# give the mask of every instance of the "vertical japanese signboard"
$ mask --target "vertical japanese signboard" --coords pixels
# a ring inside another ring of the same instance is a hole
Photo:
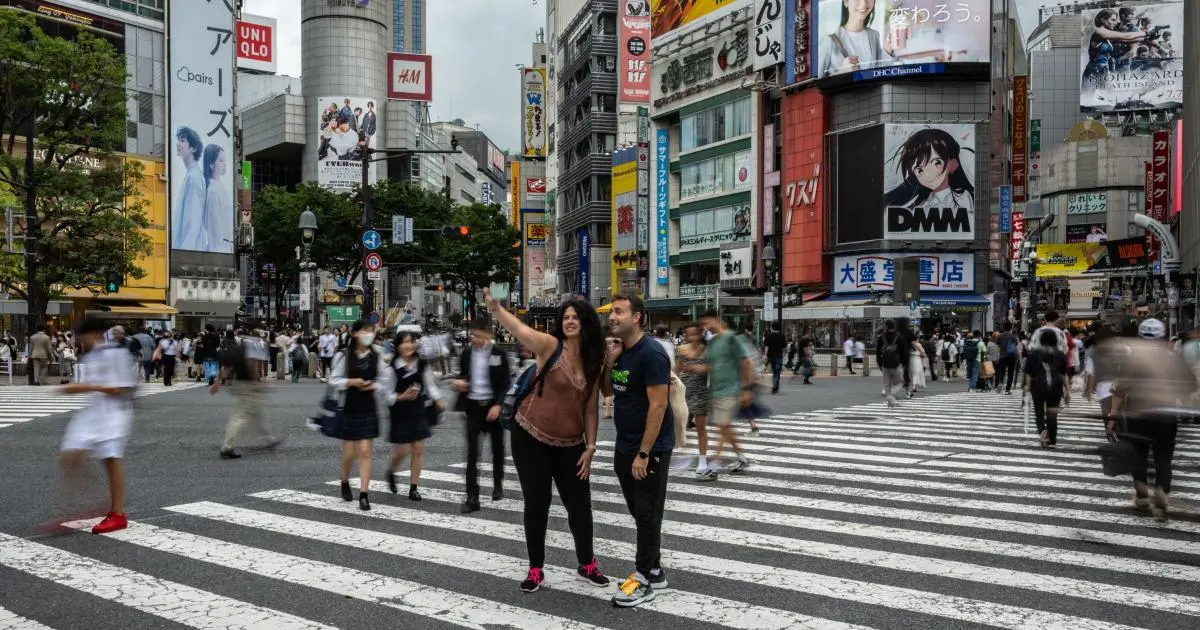
[[[656,256],[657,285],[664,286],[669,284],[668,224],[669,204],[669,156],[668,152],[669,138],[669,129],[657,129],[656,134],[656,206],[655,210]]]
[[[544,68],[522,68],[522,105],[523,155],[527,157],[543,157],[546,153],[546,139],[547,141],[545,104],[546,96],[546,76]]]
[[[1023,211],[1013,211],[1011,222],[1012,232],[1010,242],[1010,260],[1015,261],[1019,260],[1022,246],[1024,244],[1026,231]]]
[[[620,2],[619,42],[618,55],[619,79],[619,100],[626,102],[649,103],[651,90],[651,61],[650,57],[651,23],[650,6],[645,2]]]
[[[1144,197],[1142,213],[1153,218],[1152,206],[1152,202],[1154,195],[1154,175],[1153,160],[1144,164]],[[1145,231],[1145,240],[1150,260],[1156,260],[1158,253],[1158,242],[1151,232]]]
[[[1170,183],[1170,133],[1166,131],[1155,131],[1152,136],[1152,154],[1151,161],[1148,167],[1147,175],[1145,213],[1157,221],[1164,222],[1168,221],[1168,215]],[[1149,248],[1150,258],[1152,262],[1156,260],[1160,252],[1160,245],[1157,238],[1151,238],[1147,232],[1147,244]]]
[[[519,223],[520,211],[522,203],[521,170],[521,162],[515,159],[510,165],[511,172],[510,177],[510,218],[511,224],[515,227],[519,227]]]
[[[785,13],[783,0],[756,0],[755,5],[753,68],[756,71],[771,67],[784,62],[786,57],[785,50]]]
[[[218,253],[233,253],[235,176],[232,169],[234,124],[233,105],[233,84],[235,63],[234,14],[226,2],[171,2],[168,20],[170,49],[169,70],[170,91],[169,116],[171,157],[170,168],[171,249]]]
[[[809,78],[813,62],[812,55],[810,17],[811,0],[786,0],[784,33],[785,53],[785,85],[791,85]]]
[[[1013,82],[1012,141],[1012,203],[1024,203],[1027,199],[1027,145],[1028,129],[1027,125],[1028,115],[1027,103],[1028,83],[1028,76],[1014,76]]]
[[[1030,122],[1029,155],[1028,178],[1033,179],[1039,178],[1040,173],[1041,147],[1041,119],[1035,119]]]

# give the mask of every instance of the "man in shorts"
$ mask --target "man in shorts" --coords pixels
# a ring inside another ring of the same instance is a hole
[[[60,391],[65,394],[92,394],[89,404],[78,411],[67,427],[61,449],[61,461],[64,479],[70,492],[76,489],[84,482],[86,458],[89,454],[103,462],[107,475],[110,494],[109,508],[106,517],[93,527],[92,534],[103,534],[127,528],[127,519],[124,511],[125,481],[122,460],[133,419],[132,403],[138,378],[132,354],[104,337],[109,327],[100,320],[86,320],[76,334],[85,352],[80,362],[82,368],[80,382],[65,386]]]
[[[750,465],[742,451],[733,423],[741,408],[748,406],[753,400],[755,373],[750,351],[737,334],[728,328],[715,310],[708,310],[700,315],[700,324],[713,335],[705,352],[705,359],[709,377],[711,406],[709,421],[719,429],[720,436],[713,460],[718,459],[723,446],[727,443],[731,446],[736,456],[736,461],[724,470],[734,475],[741,473]],[[711,467],[705,474],[715,479],[717,474]]]

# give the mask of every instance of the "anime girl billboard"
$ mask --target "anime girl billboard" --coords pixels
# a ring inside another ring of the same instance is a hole
[[[885,125],[884,140],[884,238],[897,240],[956,241],[974,240],[975,216],[975,127],[970,124],[950,124],[934,126],[907,124]]]

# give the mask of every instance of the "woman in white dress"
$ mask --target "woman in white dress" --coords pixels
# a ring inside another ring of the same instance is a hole
[[[233,251],[232,206],[228,188],[222,184],[222,179],[228,172],[226,152],[218,145],[210,144],[204,149],[203,166],[206,185],[205,207],[203,230],[207,240],[207,251],[228,253]]]
[[[870,27],[876,15],[876,0],[842,0],[840,26],[832,33],[826,36],[826,41],[819,47],[818,76],[846,73],[889,64],[892,60],[892,44],[882,38],[879,31]]]
[[[926,357],[923,346],[919,340],[915,340],[911,343],[912,348],[910,353],[909,366],[912,388],[910,395],[918,390],[927,388],[925,373]]]

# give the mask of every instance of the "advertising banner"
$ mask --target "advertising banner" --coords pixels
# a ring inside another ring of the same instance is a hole
[[[734,175],[735,179],[734,186],[734,191],[741,191],[750,189],[753,183],[752,172],[752,153],[749,151],[743,151],[735,154],[734,159]]]
[[[612,222],[614,230],[613,252],[629,252],[637,249],[637,227],[636,222],[637,190],[637,151],[635,146],[616,150],[612,156],[612,207]]]
[[[620,8],[618,56],[619,80],[619,100],[624,102],[649,103],[651,94],[651,52],[650,48],[651,32],[650,8],[647,0],[625,0],[619,3]]]
[[[541,201],[545,199],[546,189],[546,181],[542,178],[531,178],[525,177],[525,196],[527,200],[534,201]]]
[[[529,300],[540,293],[544,285],[545,277],[547,241],[547,228],[544,214],[540,212],[531,212],[527,211],[522,215],[525,222],[523,230],[522,254],[523,258],[521,267],[523,283],[522,294],[526,299],[524,303],[529,305]]]
[[[319,144],[318,157],[318,183],[323,187],[342,192],[348,192],[361,184],[361,160],[364,141],[360,137],[360,131],[365,136],[366,146],[375,149],[379,132],[374,99],[360,96],[343,97],[324,96],[317,98],[317,140]],[[368,184],[374,184],[378,178],[375,163],[368,165]]]
[[[1170,184],[1170,133],[1166,131],[1155,131],[1152,136],[1152,156],[1151,163],[1153,175],[1152,198],[1147,204],[1149,216],[1161,222],[1168,221],[1168,215]]]
[[[1149,260],[1144,238],[1135,238],[1093,243],[1049,244],[1038,244],[1037,253],[1039,260],[1037,267],[1037,278],[1069,277],[1145,271]]]
[[[432,57],[428,55],[414,54],[395,52],[388,52],[387,57],[387,65],[389,77],[387,87],[387,100],[400,100],[430,102],[432,98]]]
[[[521,169],[521,161],[513,161],[510,166],[511,170],[510,177],[509,191],[510,203],[510,220],[512,226],[519,226],[519,220],[520,208],[522,204]]]
[[[784,62],[786,57],[785,46],[785,0],[755,0],[753,52],[753,69],[757,71],[777,65]]]
[[[751,24],[746,23],[740,26],[720,31],[697,41],[678,51],[658,56],[652,62],[654,79],[651,83],[652,100],[656,108],[664,108],[673,103],[722,86],[743,81],[752,70],[752,41]]]
[[[785,0],[785,48],[786,52],[784,85],[791,85],[809,78],[813,60],[813,48],[811,44],[811,26],[810,14],[811,0]]]
[[[729,243],[748,241],[751,235],[751,208],[748,202],[738,205],[687,213],[680,217],[679,252],[710,249]]]
[[[1065,242],[1069,244],[1074,243],[1102,243],[1107,241],[1106,222],[1075,225],[1066,225]]]
[[[919,258],[920,290],[939,291],[968,292],[974,291],[974,256],[969,253],[897,253],[882,253],[858,256],[837,256],[834,260],[834,284],[833,293],[849,293],[873,291],[890,291],[894,287],[895,258]]]
[[[546,153],[546,117],[545,110],[546,88],[546,77],[544,68],[522,68],[522,101],[523,123],[522,127],[523,153],[526,157],[543,157]]]
[[[658,284],[664,286],[669,282],[668,220],[669,212],[669,156],[668,152],[669,134],[669,129],[657,129],[656,134],[656,184],[655,221],[656,243],[656,275]]]
[[[277,69],[275,50],[275,37],[277,22],[275,18],[242,13],[241,19],[237,20],[237,69],[274,74]]]
[[[225,3],[171,3],[169,19],[170,69],[169,127],[173,136],[173,157],[170,163],[171,249],[218,253],[232,253],[234,244],[234,207],[235,181],[233,143],[234,128],[233,85],[235,68],[234,15]]]
[[[999,233],[1009,233],[1012,228],[1013,198],[1013,187],[1008,185],[1001,185],[999,188],[999,197],[1000,201],[999,205],[1000,211],[998,229]]]
[[[748,286],[754,276],[755,271],[754,248],[740,245],[733,247],[722,247],[719,256],[719,279],[722,285],[729,287],[735,287]]]
[[[886,78],[943,71],[945,63],[987,63],[990,57],[990,0],[961,0],[957,2],[942,0],[882,0],[850,3],[843,0],[820,0],[817,15],[816,41],[818,58],[816,76],[822,77],[855,72],[855,79]],[[852,4],[856,7],[852,12],[846,7]]]
[[[1068,214],[1102,213],[1107,211],[1107,194],[1103,192],[1095,192],[1091,193],[1077,193],[1069,195],[1068,199],[1067,208]]]
[[[502,178],[505,172],[505,153],[493,144],[489,143],[487,156],[488,164],[493,170],[497,174]]]
[[[588,228],[584,227],[577,230],[578,258],[577,283],[578,288],[577,293],[585,299],[590,299],[591,286],[590,285],[590,250],[591,246],[590,233]]]
[[[1027,136],[1028,104],[1027,100],[1029,85],[1028,76],[1021,75],[1013,77],[1012,142],[1011,179],[1012,187],[1012,201],[1023,204],[1027,199]]]
[[[884,141],[884,239],[938,241],[970,241],[974,239],[975,225],[975,126],[971,124],[945,124],[934,126],[915,124],[890,124],[885,126]]]
[[[1183,2],[1081,11],[1081,31],[1080,65],[1081,69],[1080,107],[1083,112],[1115,112],[1137,110],[1178,108],[1183,105],[1185,32]]]
[[[1039,176],[1041,153],[1041,119],[1035,119],[1030,121],[1029,155],[1028,178],[1035,179]]]
[[[832,216],[825,210],[829,187],[827,179],[828,169],[824,167],[826,98],[818,88],[808,88],[785,96],[782,108],[782,158],[780,182],[780,224],[775,227],[784,240],[783,250],[787,261],[783,268],[784,285],[828,285],[830,268],[822,253],[826,249],[826,237]],[[872,202],[878,200],[881,175],[872,169],[878,192],[872,196]],[[877,221],[871,221],[872,226],[878,228]],[[880,129],[876,128],[875,133],[881,137]]]
[[[654,38],[665,35],[679,28],[706,18],[715,19],[741,8],[741,3],[729,0],[650,0],[652,11],[652,22],[651,31]],[[643,4],[646,0],[621,0],[626,3]]]
[[[1012,218],[1012,232],[1010,242],[1010,260],[1015,261],[1020,259],[1021,250],[1024,243],[1026,233],[1024,215],[1024,211],[1014,211]]]

